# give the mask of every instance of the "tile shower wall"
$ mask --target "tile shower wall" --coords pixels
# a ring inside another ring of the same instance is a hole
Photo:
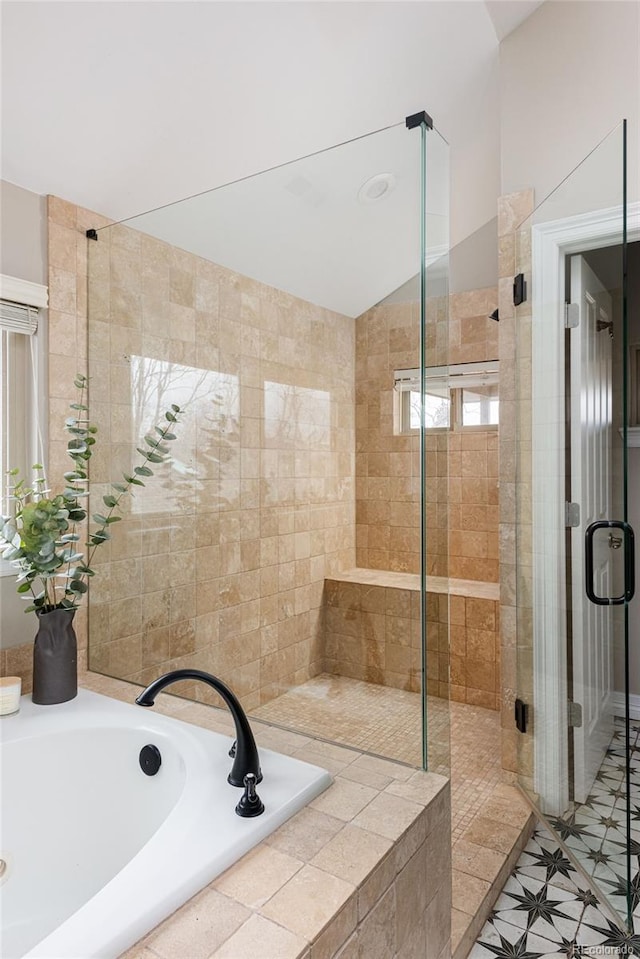
[[[419,361],[419,317],[416,303],[379,304],[356,320],[356,489],[357,565],[361,567],[418,573],[420,566],[418,437],[394,433],[394,370],[415,368]],[[498,435],[496,430],[428,435],[426,440],[428,489],[427,572],[432,575],[497,582],[499,573],[498,550]],[[497,289],[491,288],[452,295],[448,301],[449,319],[447,334],[440,328],[447,323],[447,303],[442,297],[429,300],[427,319],[427,362],[431,365],[479,361],[498,358],[498,324],[487,317],[497,307]]]
[[[138,462],[134,447],[172,401],[190,407],[179,426],[172,452],[181,465],[169,475],[158,473],[127,505],[126,521],[114,526],[112,541],[95,554],[96,577],[92,584],[90,668],[144,683],[169,669],[185,667],[212,669],[232,681],[249,709],[322,671],[321,611],[324,576],[354,564],[354,321],[314,306],[122,226],[111,227],[90,243],[89,332],[90,400],[99,439],[91,466],[95,510],[109,483]],[[50,202],[52,341],[50,370],[52,467],[60,471],[66,445],[61,431],[75,371],[86,368],[86,228],[107,222],[52,197]]]

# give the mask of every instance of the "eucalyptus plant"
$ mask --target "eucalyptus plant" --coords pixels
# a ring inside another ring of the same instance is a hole
[[[86,503],[89,493],[88,467],[99,430],[89,421],[89,408],[86,404],[87,377],[78,373],[73,383],[78,391],[78,400],[70,405],[73,414],[65,419],[65,428],[71,437],[67,445],[67,453],[74,467],[64,474],[64,489],[54,496],[48,488],[43,466],[34,464],[31,486],[16,468],[8,471],[10,515],[2,516],[0,539],[3,559],[11,561],[18,569],[17,592],[30,601],[25,612],[45,613],[57,608],[77,609],[88,589],[88,580],[96,574],[91,564],[96,550],[110,539],[110,527],[122,519],[119,513],[121,501],[137,487],[145,487],[145,480],[153,475],[152,465],[165,464],[170,458],[169,443],[177,438],[173,429],[182,410],[174,403],[164,414],[164,421],[144,437],[145,447],[136,448],[141,458],[131,474],[125,473],[121,482],[110,483],[113,491],[102,497],[104,511],[92,513],[84,549],[79,545],[82,537],[80,525],[88,518]]]

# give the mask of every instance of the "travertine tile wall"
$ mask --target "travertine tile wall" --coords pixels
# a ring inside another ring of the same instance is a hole
[[[90,242],[89,357],[91,412],[100,430],[92,464],[93,510],[100,508],[102,494],[137,462],[134,418],[145,432],[167,406],[155,384],[163,378],[172,383],[169,402],[199,390],[178,428],[174,455],[198,474],[196,479],[156,474],[126,507],[125,521],[113,526],[113,539],[96,553],[91,596],[90,668],[144,683],[171,668],[208,668],[231,681],[248,709],[322,670],[321,611],[324,576],[354,564],[354,321],[311,305],[120,225],[100,232],[98,242]],[[86,368],[87,317],[87,228],[107,221],[53,197],[50,202],[51,309],[51,465],[54,476],[66,468],[62,428],[76,370]],[[206,696],[200,685],[192,694]],[[153,407],[153,417],[140,412]]]
[[[356,319],[356,520],[357,566],[411,572],[419,572],[420,538],[419,500],[420,488],[419,440],[417,436],[394,436],[394,370],[417,367],[419,363],[419,305],[411,303],[379,304]],[[434,530],[446,557],[446,509],[442,509],[439,527],[434,521]],[[435,473],[437,453],[434,436],[428,460]],[[442,438],[441,451],[447,449]],[[430,319],[433,327],[433,304]]]
[[[415,692],[421,691],[421,644],[419,584],[404,588],[332,580],[326,583],[326,670],[335,674]],[[429,695],[449,698],[449,667],[448,596],[428,592],[426,613],[427,625],[427,691]]]
[[[525,221],[533,209],[533,190],[501,196],[498,207],[499,261],[499,283],[500,429],[500,613],[502,692],[502,734],[503,768],[515,775],[520,774],[522,784],[530,786],[533,768],[532,725],[526,735],[518,732],[514,724],[514,703],[517,694],[529,703],[533,702],[532,650],[533,637],[532,618],[531,461],[531,300],[517,307],[513,306],[513,276],[523,271],[531,290],[530,224]]]
[[[419,317],[415,304],[380,304],[356,320],[356,486],[357,566],[418,573],[420,566],[418,436],[394,435],[394,371],[419,366]],[[495,431],[431,434],[426,437],[427,463],[427,572],[432,575],[498,582],[498,435]],[[452,295],[448,300],[449,322],[447,327],[447,302],[443,297],[429,300],[427,316],[427,364],[436,365],[498,358],[498,324],[487,318],[497,305],[497,289],[493,288]]]
[[[404,578],[408,581],[402,585],[384,583],[385,573],[381,571],[374,574],[380,581],[371,582],[366,570],[362,570],[362,583],[353,581],[358,570],[350,574],[348,579],[327,580],[326,589],[326,670],[335,674],[415,692],[421,689],[421,645],[419,577],[405,574],[391,574],[395,579]],[[496,599],[472,595],[472,583],[468,584],[470,595],[447,595],[444,580],[441,593],[428,591],[426,609],[427,631],[427,694],[495,710],[500,708],[500,672],[499,605]]]

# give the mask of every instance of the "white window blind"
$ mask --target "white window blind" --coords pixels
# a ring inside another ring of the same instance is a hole
[[[496,383],[498,379],[499,361],[457,364],[446,367],[425,367],[425,385],[428,393],[438,393],[450,389],[464,389],[484,387]],[[420,391],[420,370],[416,368],[395,371],[395,389],[401,392],[406,390],[413,391]]]
[[[31,305],[16,303],[6,300],[0,298],[0,329],[10,332],[28,335],[32,335],[37,332],[38,324],[38,308]]]

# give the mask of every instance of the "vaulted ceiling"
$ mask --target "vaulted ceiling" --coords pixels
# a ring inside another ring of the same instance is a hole
[[[2,2],[2,178],[38,193],[52,193],[120,220],[399,122],[408,114],[426,109],[452,147],[451,239],[454,244],[493,218],[499,186],[498,41],[540,5],[534,0],[399,2],[117,2],[9,2]],[[251,229],[250,210],[246,212],[246,229]]]

